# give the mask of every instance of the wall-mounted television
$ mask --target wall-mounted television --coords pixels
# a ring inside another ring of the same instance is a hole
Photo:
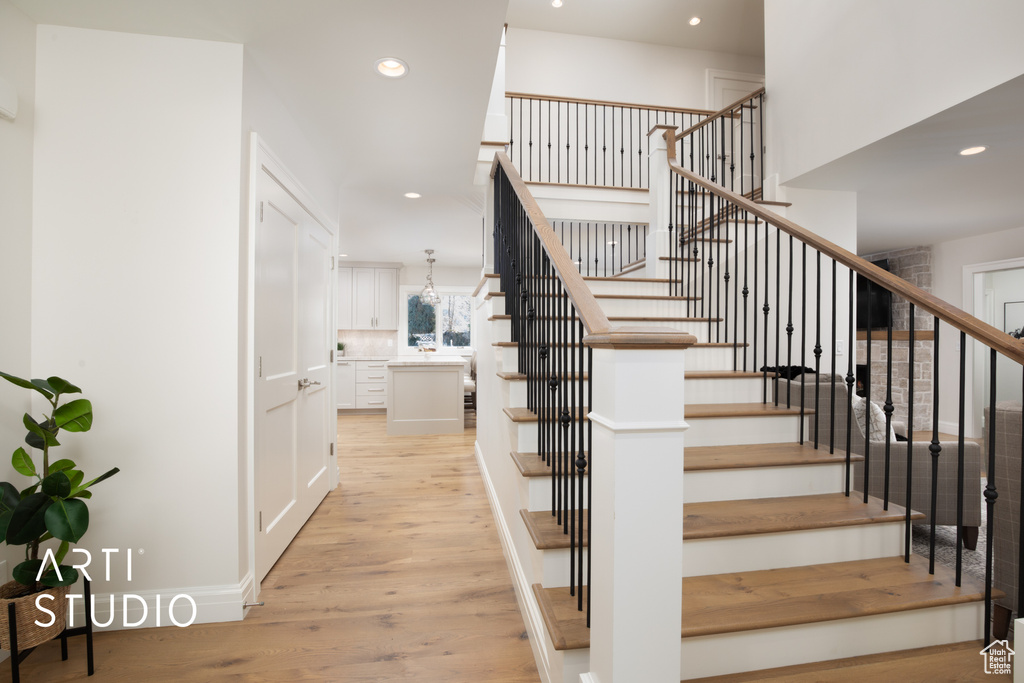
[[[858,330],[875,329],[887,329],[891,323],[891,311],[892,295],[888,290],[859,275],[857,275],[857,296],[856,317]],[[877,266],[891,273],[888,258],[871,262]]]

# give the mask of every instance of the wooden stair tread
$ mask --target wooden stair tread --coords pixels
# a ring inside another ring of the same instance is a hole
[[[1012,674],[985,675],[979,654],[986,644],[980,640],[898,651],[749,672],[693,679],[686,683],[817,683],[821,681],[832,683],[862,683],[874,681],[900,681],[904,683],[930,683],[935,681],[1012,680]]]
[[[500,371],[496,373],[499,378],[509,381],[525,381],[529,378],[525,374],[517,372],[506,372]],[[571,381],[575,381],[581,378],[580,373],[558,373],[557,376],[559,380],[568,378]],[[582,378],[585,382],[589,377],[589,373],[583,373]]]
[[[539,421],[538,414],[529,409],[524,407],[511,408],[505,407],[502,411],[515,423],[530,423]],[[586,417],[590,408],[582,407],[576,407],[574,412],[577,417],[582,413]]]
[[[726,370],[704,370],[700,371],[690,370],[685,373],[686,378],[691,379],[761,379],[765,376],[763,372]]]
[[[607,319],[612,322],[681,322],[710,323],[721,322],[723,318],[708,318],[677,316],[607,316]],[[488,317],[488,321],[492,322],[502,320],[511,320],[511,314],[497,314]],[[565,320],[561,317],[554,317],[542,316],[537,318],[540,320]],[[579,319],[574,316],[573,320]]]
[[[551,476],[551,467],[535,452],[522,452],[512,451],[510,454],[522,476],[527,478],[538,477],[546,477]]]
[[[684,503],[683,539],[690,540],[854,526],[881,523],[899,523],[905,520],[905,508],[890,503],[889,510],[883,510],[882,500],[871,497],[866,505],[861,498],[840,493],[694,503]],[[912,513],[913,519],[922,519],[924,514]]]
[[[788,408],[782,405],[778,406],[770,404],[759,403],[725,403],[703,404],[686,404],[685,415],[686,419],[699,418],[761,417],[789,415],[801,415],[801,408],[797,406],[792,406]],[[806,407],[803,411],[803,415],[814,415],[814,410]]]
[[[690,348],[745,348],[750,345],[746,343],[720,342],[698,342],[691,345]],[[496,342],[492,342],[492,346],[497,347],[504,347],[517,348],[520,343],[512,341],[500,341]],[[549,343],[548,345],[554,347],[561,347],[567,345],[560,343]],[[568,344],[568,346],[577,347],[581,344],[577,343],[575,344]]]
[[[571,547],[570,536],[558,522],[557,518],[549,510],[539,511],[529,511],[521,508],[520,514],[533,541],[536,548],[542,550],[568,549]],[[586,510],[583,510],[583,547],[587,547],[586,533],[588,527]],[[580,530],[576,529],[577,535]]]
[[[814,464],[845,463],[846,453],[838,450],[830,454],[826,446],[815,449],[812,442],[808,441],[803,444],[789,443],[687,447],[684,456],[684,471],[696,471],[810,465]],[[863,461],[863,455],[852,454],[851,461]]]
[[[955,587],[955,570],[936,564],[935,575],[928,575],[928,559],[913,555],[909,564],[900,557],[885,558],[736,573],[688,577],[682,581],[682,638],[821,622],[972,602],[984,600],[984,584],[965,575],[961,587]],[[576,600],[565,587],[545,588],[538,584],[533,587],[555,649],[589,648],[589,634],[585,614],[577,611]],[[993,596],[1001,596],[1002,592],[993,590]]]

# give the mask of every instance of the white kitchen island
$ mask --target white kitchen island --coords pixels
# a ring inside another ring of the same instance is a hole
[[[388,436],[401,435],[451,434],[464,432],[464,383],[465,361],[459,356],[434,356],[429,357],[418,357],[392,360],[386,363],[387,375],[387,432]]]

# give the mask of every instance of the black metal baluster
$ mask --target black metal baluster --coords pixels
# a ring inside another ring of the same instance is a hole
[[[793,255],[794,238],[791,234],[788,241],[789,245],[788,291],[787,322],[785,329],[787,342],[787,366],[792,366],[792,339],[794,330],[793,319],[793,280],[794,276]],[[786,408],[791,408],[791,398],[792,382],[787,380]],[[799,421],[799,443],[803,444],[803,410]],[[777,262],[777,270],[782,270],[781,257]],[[800,289],[806,291],[806,282]],[[777,315],[782,315],[780,308]],[[801,377],[801,381],[803,384],[805,378]],[[780,404],[776,399],[776,405]]]
[[[867,504],[869,495],[871,462],[870,461],[871,441],[870,437],[871,429],[871,417],[870,402],[872,398],[872,377],[873,373],[872,356],[872,328],[870,323],[873,319],[872,312],[872,297],[868,293],[866,307],[868,324],[866,332],[866,366],[864,388],[864,420],[863,425],[858,424],[858,427],[863,427],[863,431],[865,443],[864,466],[863,502]],[[860,417],[857,422],[860,423]]]
[[[576,338],[575,309],[571,303],[568,310],[573,316],[565,321],[569,329],[569,339],[572,346],[571,350],[567,349],[568,355],[566,386],[570,399],[569,420],[566,424],[569,457],[567,463],[569,476],[567,476],[569,505],[565,532],[568,534],[570,543],[570,595],[577,595],[577,586],[575,582],[576,572],[576,549],[575,545],[576,537],[576,510],[582,507],[581,502],[576,500],[576,470],[574,463],[576,452],[576,433],[573,422],[577,415],[576,393],[574,390],[576,358],[575,350]]]
[[[748,321],[749,313],[748,300],[749,290],[748,285],[749,241],[749,213],[744,210],[743,227],[744,254],[743,267],[743,286],[742,291],[743,311],[742,315],[743,325],[743,364],[742,369],[744,372],[748,371]]]
[[[914,415],[915,398],[914,389],[914,378],[916,338],[915,333],[915,305],[910,302],[909,307],[908,357],[910,370],[908,374],[908,408],[906,484],[905,519],[905,562],[910,563],[911,545],[911,535],[913,471]]]
[[[855,286],[855,274],[852,268],[849,272],[848,295],[848,337],[850,347],[848,357],[848,371],[846,376],[847,392],[846,439],[846,461],[845,494],[849,498],[851,490],[851,454],[853,389],[855,381],[854,370],[854,360],[857,346],[854,322],[855,298],[856,291]]]
[[[779,378],[780,352],[781,345],[780,341],[781,323],[782,318],[781,313],[781,231],[776,228],[775,293],[775,356],[776,378]],[[780,402],[777,391],[774,400],[774,405],[778,406]]]
[[[819,447],[820,411],[820,362],[822,353],[821,334],[821,251],[816,251],[816,288],[817,292],[815,298],[815,345],[813,351],[815,359],[815,385],[814,440],[814,449]],[[806,343],[802,347],[806,349]]]
[[[958,415],[958,434],[957,503],[956,556],[956,576],[955,583],[957,587],[961,587],[962,577],[962,538],[965,471],[965,439],[966,351],[967,341],[965,332],[961,331],[960,336],[959,396]],[[932,375],[938,374],[939,368],[935,367]],[[995,425],[989,425],[990,430]],[[978,482],[974,482],[975,487]]]
[[[987,478],[984,494],[987,515],[986,526],[985,599],[984,622],[985,626],[984,641],[986,645],[991,642],[992,593],[993,573],[994,507],[998,497],[995,474],[996,464],[996,431],[995,427],[997,384],[997,353],[995,349],[990,349],[990,361],[989,424],[989,433]],[[933,374],[936,385],[938,380],[938,361],[935,365],[936,370]],[[936,359],[938,346],[938,332],[936,328]]]
[[[591,585],[592,551],[593,547],[591,530],[593,529],[592,518],[592,505],[588,501],[587,510],[587,577],[587,626],[590,627]],[[587,378],[588,396],[587,405],[591,410],[593,406],[593,377],[592,373],[593,363],[593,348],[587,347]],[[587,500],[592,501],[593,466],[591,463],[587,478]],[[593,439],[592,427],[594,423],[588,419],[587,424],[588,448],[592,449]],[[592,464],[594,460],[593,451],[591,450],[589,459]]]
[[[933,365],[935,370],[932,374],[933,378],[932,395],[933,400],[932,413],[932,439],[929,449],[932,459],[931,483],[930,526],[929,551],[930,555],[929,566],[929,573],[934,574],[936,532],[937,497],[938,493],[938,460],[941,454],[941,446],[939,440],[938,416],[939,410],[939,374],[940,362],[939,358],[940,338],[939,319],[934,316],[934,332]],[[990,615],[985,615],[987,620]]]
[[[888,437],[892,428],[892,414],[894,410],[892,399],[893,334],[892,323],[892,297],[889,298],[887,317],[888,321],[887,328],[886,375],[886,396],[883,411],[885,415],[885,433],[883,495],[883,509],[888,511],[890,483],[891,441]]]
[[[830,422],[829,435],[829,454],[835,454],[835,419],[836,399],[835,392],[837,361],[837,262],[831,258],[832,266],[831,291],[832,306],[831,327],[831,341],[832,351],[831,356],[830,403],[829,418]]]

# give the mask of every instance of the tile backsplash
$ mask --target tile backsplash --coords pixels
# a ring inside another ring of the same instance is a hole
[[[397,352],[397,331],[356,330],[339,330],[337,334],[337,341],[345,343],[345,355],[354,356],[395,356]],[[390,339],[391,345],[387,345]]]

